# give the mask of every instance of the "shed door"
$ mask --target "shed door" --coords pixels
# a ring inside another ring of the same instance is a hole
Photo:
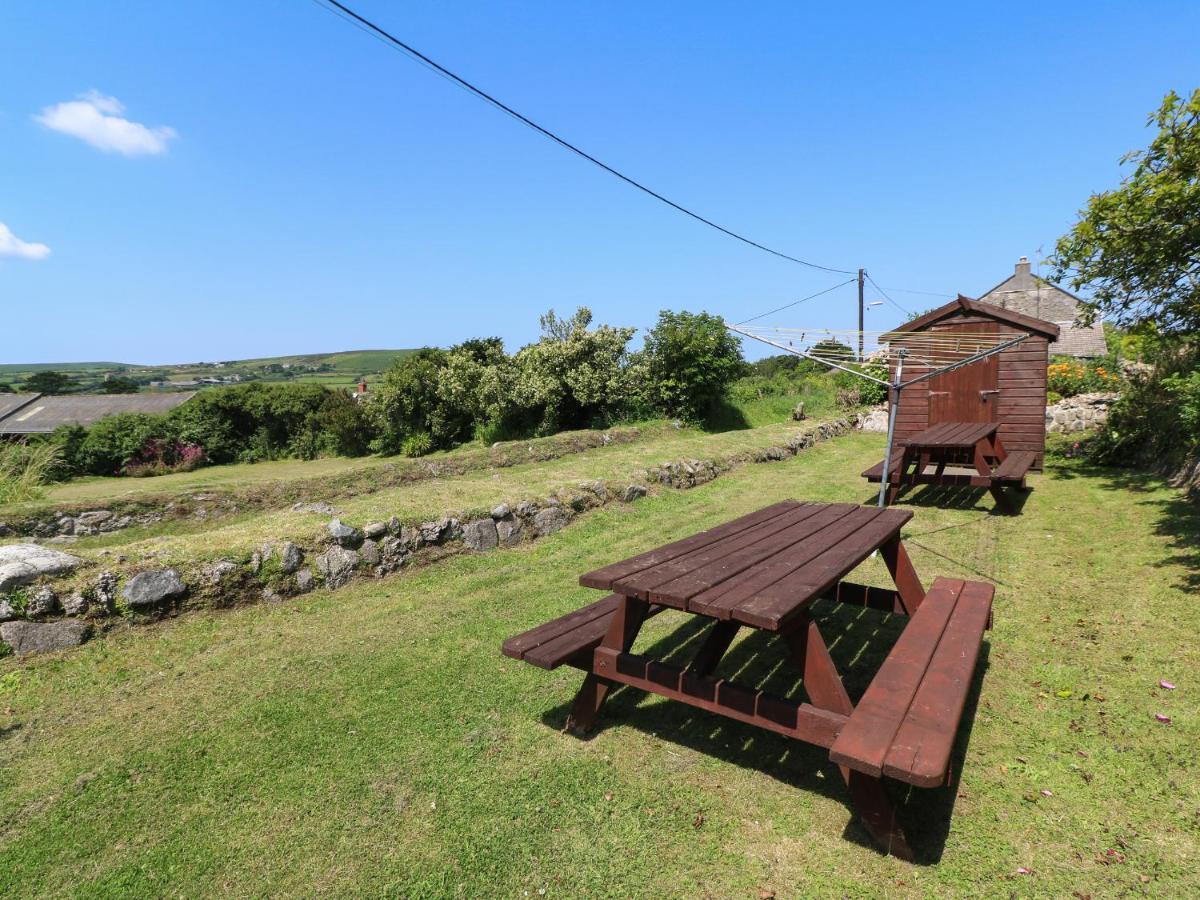
[[[999,390],[999,353],[985,359],[929,380],[929,405],[928,424],[932,425],[943,422],[998,422]],[[977,330],[977,326],[965,326],[955,330],[965,331]]]

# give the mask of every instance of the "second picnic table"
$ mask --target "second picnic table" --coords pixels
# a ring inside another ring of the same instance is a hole
[[[892,504],[904,487],[922,484],[983,487],[988,489],[1001,510],[1013,511],[1014,507],[1005,492],[1008,488],[1026,490],[1026,475],[1036,459],[1036,454],[1029,451],[1008,452],[999,437],[999,422],[942,422],[905,439],[903,446],[893,452],[889,466],[887,503]],[[864,477],[877,484],[882,478],[883,466],[881,462],[863,472]]]
[[[590,731],[611,688],[628,685],[824,748],[844,777],[853,803],[873,840],[885,851],[908,859],[913,855],[884,789],[883,775],[924,788],[947,783],[951,750],[973,675],[984,631],[990,624],[993,589],[989,584],[940,578],[926,591],[909,558],[899,533],[913,513],[902,510],[789,500],[586,574],[579,579],[584,586],[614,591],[603,599],[507,640],[503,653],[549,670],[567,663],[588,672],[568,718],[568,729]],[[857,704],[848,695],[811,610],[816,599],[861,605],[910,617],[907,625]],[[801,675],[807,701],[778,696],[718,677],[717,666],[743,627],[779,634]],[[708,619],[708,632],[688,666],[682,668],[631,651],[645,620],[669,609]],[[888,590],[847,581],[844,577],[878,550],[896,587]]]

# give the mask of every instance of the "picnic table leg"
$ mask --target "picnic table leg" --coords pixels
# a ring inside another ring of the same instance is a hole
[[[905,612],[910,616],[915,613],[925,596],[925,590],[898,534],[880,548],[885,563],[896,585]]]
[[[992,469],[986,458],[994,445],[986,438],[976,444],[974,452],[974,463],[977,470],[980,474],[990,479],[992,475]],[[1007,513],[1013,512],[1013,508],[1002,487],[993,482],[988,489],[995,501],[998,509]]]
[[[814,706],[849,716],[853,710],[853,705],[837,672],[825,642],[815,622],[805,613],[795,628],[788,631],[784,636],[794,661],[802,672],[804,688]]]
[[[564,729],[576,733],[586,733],[593,729],[599,712],[609,692],[615,683],[592,672],[587,675],[577,694]],[[615,611],[607,633],[600,646],[625,652],[630,650],[649,611],[649,602],[623,596]]]
[[[730,620],[717,620],[712,627],[688,668],[691,673],[703,677],[712,673],[728,649],[740,628],[740,623]]]
[[[853,704],[838,674],[823,637],[812,618],[805,615],[795,628],[784,635],[795,661],[803,671],[803,686],[814,706],[849,716],[853,710]],[[882,779],[838,766],[851,798],[851,804],[871,838],[885,852],[910,862],[914,858],[903,831],[899,825]]]
[[[1004,461],[1008,454],[998,434],[994,436],[992,443],[992,448],[993,454],[998,463]]]
[[[945,452],[940,452],[937,457],[937,462],[934,477],[940,484],[940,479],[942,478],[947,462],[947,457]]]
[[[853,805],[869,835],[885,853],[906,861],[913,861],[914,856],[903,830],[896,819],[894,808],[888,796],[882,779],[842,767],[843,777],[846,781]]]

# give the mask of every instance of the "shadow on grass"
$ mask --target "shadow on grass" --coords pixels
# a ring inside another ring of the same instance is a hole
[[[1179,491],[1171,488],[1165,476],[1140,470],[1103,467],[1081,462],[1070,462],[1047,469],[1047,475],[1057,480],[1070,480],[1084,478],[1106,490],[1118,490],[1140,495],[1159,494],[1139,498],[1137,502],[1152,509],[1156,516],[1153,526],[1155,534],[1167,538],[1171,553],[1152,565],[1159,567],[1177,565],[1186,569],[1179,586],[1186,590],[1200,590],[1200,504],[1190,501]]]
[[[709,411],[701,425],[702,429],[709,433],[719,433],[737,430],[749,429],[751,425],[743,411],[728,400],[723,398]]]
[[[637,689],[619,685],[610,695],[590,740],[602,734],[608,724],[630,727],[702,754],[764,774],[798,790],[812,791],[850,807],[850,797],[837,767],[830,762],[828,750],[676,702],[642,703],[648,695]],[[813,612],[851,699],[857,702],[904,627],[905,617],[847,605],[817,602]],[[988,646],[985,642],[968,697],[952,760],[952,781],[941,789],[913,789],[898,782],[886,781],[901,826],[905,830],[919,864],[934,864],[942,857],[957,795],[959,764],[966,754],[984,671],[987,667]],[[713,674],[781,696],[803,697],[803,683],[778,636],[760,630],[744,629],[745,636],[734,644]],[[675,630],[636,652],[677,665],[686,665],[701,646],[710,620],[690,615]],[[842,838],[879,853],[853,809]],[[572,704],[569,700],[543,713],[543,723],[558,730],[563,727]]]
[[[1011,509],[1004,509],[995,501],[987,488],[964,485],[921,485],[916,487],[907,486],[902,489],[896,503],[917,507],[964,510],[976,510],[993,515],[1019,515],[1033,490],[1002,489]],[[863,503],[869,505],[877,501],[878,489],[872,491],[868,500]]]

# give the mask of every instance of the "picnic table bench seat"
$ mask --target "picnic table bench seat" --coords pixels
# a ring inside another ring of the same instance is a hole
[[[1014,483],[1024,487],[1025,477],[1028,472],[1035,462],[1037,454],[1031,451],[1014,451],[1008,453],[1007,457],[1002,461],[993,473],[993,480],[997,482]]]
[[[600,600],[508,639],[502,645],[503,655],[552,671],[565,663],[583,670],[590,670],[593,652],[606,634],[621,597],[617,594],[611,594]]]
[[[889,481],[896,478],[900,475],[901,466],[905,456],[905,451],[903,447],[894,451],[891,460],[891,464],[889,470]],[[866,478],[871,482],[878,482],[882,479],[883,467],[882,460],[863,472],[862,476]]]
[[[990,626],[993,585],[938,577],[838,735],[829,753],[833,762],[874,777],[885,775],[918,787],[937,787],[947,782],[950,772],[950,755],[972,680],[984,632]]]

